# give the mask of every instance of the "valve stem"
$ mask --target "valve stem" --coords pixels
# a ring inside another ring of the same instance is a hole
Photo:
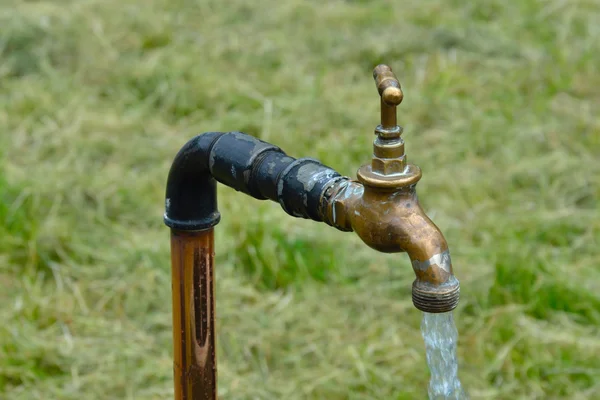
[[[373,76],[380,96],[381,118],[381,122],[375,129],[376,138],[373,147],[372,172],[381,175],[391,175],[400,174],[404,172],[406,168],[406,158],[404,152],[404,142],[401,136],[403,129],[397,125],[397,118],[396,107],[403,101],[403,94],[400,83],[390,67],[381,63],[373,70]]]

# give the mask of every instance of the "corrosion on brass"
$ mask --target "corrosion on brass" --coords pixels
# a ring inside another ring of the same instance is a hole
[[[214,234],[212,229],[196,232],[171,231],[173,324],[174,356],[175,400],[217,400],[215,333],[214,323],[215,319],[214,278],[213,264],[214,259]]]

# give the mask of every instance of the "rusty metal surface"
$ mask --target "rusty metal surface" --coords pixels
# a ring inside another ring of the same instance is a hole
[[[196,232],[171,231],[172,287],[174,358],[175,400],[217,400],[217,380],[215,338],[215,323],[214,274],[214,236],[212,228],[204,231]]]

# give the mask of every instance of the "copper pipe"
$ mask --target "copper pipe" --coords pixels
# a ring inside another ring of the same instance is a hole
[[[172,290],[174,359],[175,400],[217,400],[215,332],[214,267],[214,232],[211,228],[203,231],[186,231],[171,230]]]

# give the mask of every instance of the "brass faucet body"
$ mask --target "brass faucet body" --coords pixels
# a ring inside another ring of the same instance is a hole
[[[420,167],[407,163],[404,142],[401,137],[403,129],[396,125],[396,107],[404,98],[398,81],[390,68],[379,64],[374,71],[374,76],[381,99],[381,124],[374,130],[378,137],[374,140],[372,163],[361,166],[357,173],[358,181],[340,181],[323,193],[321,212],[324,220],[329,224],[343,231],[355,231],[365,244],[378,251],[388,253],[406,252],[410,258],[416,278],[413,284],[413,302],[416,307],[426,312],[446,312],[456,307],[459,299],[459,282],[454,276],[447,242],[439,229],[424,212],[418,201],[416,186],[422,175]]]
[[[392,188],[369,186],[363,182],[345,181],[331,188],[330,192],[324,195],[322,211],[325,222],[343,231],[354,231],[366,245],[378,251],[386,253],[395,253],[406,252],[410,259],[416,277],[412,290],[413,304],[420,310],[433,313],[450,311],[457,306],[459,298],[459,282],[454,276],[447,242],[439,229],[425,213],[419,203],[414,182],[402,187]],[[420,176],[419,168],[409,164],[408,169],[414,171],[417,181]]]

